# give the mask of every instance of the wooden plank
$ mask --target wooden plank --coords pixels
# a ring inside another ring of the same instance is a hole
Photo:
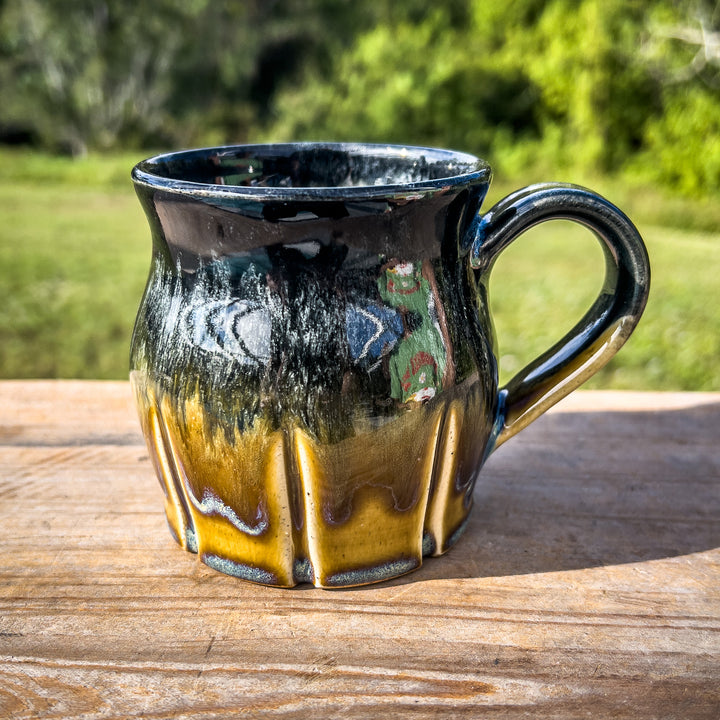
[[[215,573],[178,548],[168,535],[162,510],[162,493],[147,458],[126,382],[0,382],[0,717],[5,718],[221,718],[248,714],[253,717],[532,717],[717,718],[720,714],[720,394],[679,394],[578,392],[503,447],[489,461],[478,482],[471,522],[459,544],[444,557],[428,560],[418,572],[392,582],[354,590],[276,589],[253,585]]]

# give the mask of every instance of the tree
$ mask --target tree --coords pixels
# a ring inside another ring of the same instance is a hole
[[[323,54],[329,44],[319,26],[319,18],[339,2],[243,0],[154,0],[150,5],[129,0],[6,0],[0,7],[0,78],[5,79],[0,122],[21,122],[35,129],[49,146],[68,148],[75,155],[123,144],[181,144],[207,137],[243,139],[251,125],[257,122],[279,79],[292,77],[299,65]],[[338,3],[351,19],[359,16],[354,3]]]
[[[707,195],[720,192],[720,2],[704,0],[680,0],[660,5],[648,16],[649,39],[644,51],[644,59],[661,85],[663,111],[648,120],[645,131],[644,152],[640,158],[652,178],[686,194]]]
[[[693,2],[678,2],[658,9],[651,17],[651,41],[647,50],[666,81],[682,83],[699,79],[711,87],[720,88],[720,2],[704,0],[697,0]]]
[[[385,24],[378,24],[357,37],[353,45],[337,59],[328,75],[307,74],[300,85],[283,88],[277,95],[274,106],[274,122],[265,134],[274,139],[337,139],[443,145],[486,153],[501,132],[511,136],[536,133],[537,125],[533,109],[535,89],[521,69],[508,66],[493,56],[486,38],[474,35],[468,22],[459,25],[456,15],[441,6],[417,20],[404,18]]]
[[[124,135],[136,129],[146,134],[161,128],[164,107],[172,89],[172,67],[180,51],[183,32],[187,32],[205,2],[184,3],[179,0],[156,0],[150,17],[134,10],[131,0],[115,0],[111,3],[89,0],[57,0],[50,2],[35,0],[7,0],[2,9],[2,34],[9,57],[9,69],[15,78],[15,114],[23,113],[43,137],[54,144],[66,146],[74,154],[83,154],[89,147],[112,147]]]

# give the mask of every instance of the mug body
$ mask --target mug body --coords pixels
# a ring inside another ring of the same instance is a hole
[[[387,579],[418,568],[424,555],[442,554],[458,539],[470,510],[475,478],[492,444],[498,399],[497,368],[483,283],[477,283],[466,257],[471,227],[491,181],[488,165],[469,155],[439,150],[364,145],[300,144],[216,148],[159,156],[136,166],[132,176],[152,230],[153,250],[150,276],[137,318],[131,349],[131,378],[147,443],[164,490],[169,527],[179,543],[218,571],[281,587],[307,581],[322,587],[352,586]]]

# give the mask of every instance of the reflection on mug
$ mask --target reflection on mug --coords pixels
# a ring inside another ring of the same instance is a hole
[[[406,263],[398,262],[385,267],[378,281],[378,287],[383,300],[402,314],[405,331],[390,359],[389,368],[391,379],[391,396],[404,403],[412,401],[421,402],[429,400],[451,383],[452,363],[448,361],[450,354],[450,341],[433,271],[429,262]]]
[[[199,303],[187,306],[182,313],[180,323],[181,332],[185,333],[191,344],[205,351],[222,355],[232,359],[243,365],[266,365],[270,358],[271,318],[268,308],[260,304],[241,300],[221,300],[205,299]]]
[[[404,327],[401,314],[397,310],[375,303],[364,306],[349,303],[346,308],[346,333],[351,356],[355,363],[364,366],[370,371],[376,369],[384,357],[390,353],[403,333]]]

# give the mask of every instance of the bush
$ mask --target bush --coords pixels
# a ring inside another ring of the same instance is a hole
[[[538,126],[533,111],[536,93],[530,82],[519,70],[498,65],[489,50],[478,42],[468,43],[468,34],[454,30],[436,13],[417,24],[404,23],[394,27],[379,26],[359,37],[354,47],[340,58],[328,79],[309,77],[302,85],[284,88],[275,105],[275,121],[267,134],[274,139],[331,139],[442,145],[486,153],[499,134],[537,134]]]
[[[716,194],[720,191],[720,109],[716,95],[696,86],[687,92],[676,92],[668,102],[665,114],[649,121],[646,132],[646,152],[638,159],[649,176],[654,180],[670,186],[683,194],[704,196]]]

